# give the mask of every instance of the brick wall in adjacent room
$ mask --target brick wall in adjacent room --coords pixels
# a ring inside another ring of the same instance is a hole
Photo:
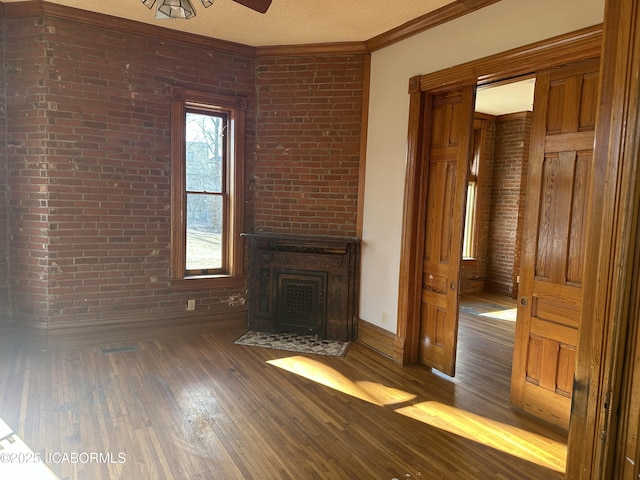
[[[516,114],[506,115],[498,118],[497,124],[492,186],[492,198],[485,289],[491,292],[512,296],[517,295],[517,278],[519,267],[519,255],[521,243],[520,225],[523,217],[524,199],[528,161],[531,112],[523,112]]]
[[[0,327],[8,321],[10,317],[10,303],[8,283],[8,223],[7,184],[6,129],[6,108],[5,85],[5,76],[3,71],[0,75]],[[4,22],[0,20],[0,38],[4,38]],[[0,65],[4,65],[4,48],[0,48]]]
[[[363,55],[329,55],[323,56],[266,57],[256,60],[256,85],[259,103],[256,121],[257,139],[255,163],[248,168],[248,203],[254,218],[254,231],[264,232],[329,235],[355,235],[364,68],[365,60]]]
[[[42,17],[6,19],[8,89],[11,93],[9,125],[12,281],[16,287],[15,310],[23,321],[68,322],[150,315],[185,311],[188,298],[196,300],[197,310],[225,310],[245,294],[244,287],[189,291],[171,289],[169,282],[170,214],[170,117],[168,87],[172,85],[247,97],[250,108],[247,117],[247,156],[252,157],[255,131],[255,104],[254,59],[175,42],[169,42],[46,16]]]

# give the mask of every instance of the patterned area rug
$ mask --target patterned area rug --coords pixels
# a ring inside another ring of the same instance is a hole
[[[256,332],[250,330],[233,342],[236,344],[260,347],[290,351],[300,353],[336,356],[341,357],[345,355],[351,342],[345,342],[319,339],[315,336],[309,335],[299,335],[284,333],[270,333]]]

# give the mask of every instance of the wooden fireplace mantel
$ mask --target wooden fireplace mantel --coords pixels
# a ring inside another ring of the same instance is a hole
[[[349,341],[357,338],[360,239],[353,237],[302,235],[265,233],[243,233],[243,237],[249,239],[249,329],[265,332],[283,332],[315,335],[322,339]]]

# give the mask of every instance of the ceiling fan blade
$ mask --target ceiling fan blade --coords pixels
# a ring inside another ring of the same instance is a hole
[[[235,2],[245,6],[260,13],[266,13],[272,1],[273,0],[234,0]]]

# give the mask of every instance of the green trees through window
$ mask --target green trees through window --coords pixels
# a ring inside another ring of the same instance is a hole
[[[186,218],[186,270],[208,271],[212,269],[221,269],[223,265],[224,236],[224,221],[225,171],[223,158],[225,153],[224,144],[224,133],[226,129],[226,116],[218,114],[203,114],[186,111],[186,136],[185,140],[186,152],[186,195],[187,199]]]

